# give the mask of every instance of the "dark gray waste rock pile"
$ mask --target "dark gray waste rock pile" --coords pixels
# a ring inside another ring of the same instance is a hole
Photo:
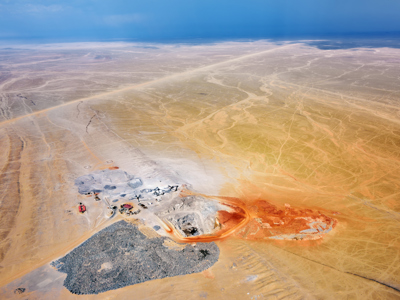
[[[215,243],[198,243],[194,246],[188,244],[181,250],[170,249],[163,245],[164,241],[170,239],[165,237],[154,238],[150,239],[140,232],[136,226],[121,220],[96,234],[62,258],[51,263],[58,271],[68,273],[63,285],[71,292],[75,294],[95,294],[155,279],[200,272],[209,268],[219,259],[219,249]]]

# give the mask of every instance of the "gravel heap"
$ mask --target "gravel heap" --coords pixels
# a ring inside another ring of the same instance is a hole
[[[166,219],[173,224],[175,228],[179,231],[181,235],[187,237],[207,234],[211,234],[215,229],[217,213],[220,210],[225,210],[228,208],[217,202],[200,196],[189,196],[182,198],[177,198],[170,202],[163,204],[163,207],[156,213],[159,218]]]
[[[219,249],[215,243],[198,243],[194,246],[187,244],[185,248],[179,250],[171,249],[164,245],[165,240],[171,240],[166,237],[148,238],[138,230],[135,225],[123,221],[119,221],[97,233],[65,256],[51,263],[58,271],[68,273],[63,285],[73,294],[95,294],[151,280],[200,272],[207,269],[217,262],[219,255]]]

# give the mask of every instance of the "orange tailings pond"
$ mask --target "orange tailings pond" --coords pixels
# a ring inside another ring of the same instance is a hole
[[[272,239],[285,240],[316,240],[321,238],[332,230],[337,225],[337,220],[326,215],[319,210],[315,211],[308,209],[292,208],[289,204],[285,204],[285,207],[281,209],[265,200],[256,200],[250,203],[246,203],[237,198],[229,197],[211,197],[229,207],[231,211],[221,210],[217,212],[216,227],[220,229],[211,235],[207,235],[187,237],[182,237],[171,224],[167,224],[168,230],[175,239],[181,242],[205,242],[223,239],[229,236],[252,240]],[[201,195],[205,197],[212,198],[208,196]]]

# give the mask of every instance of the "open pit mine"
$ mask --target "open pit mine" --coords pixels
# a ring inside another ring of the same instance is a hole
[[[400,227],[400,50],[395,47],[373,47],[355,43],[334,47],[327,41],[268,42],[267,41],[202,44],[84,43],[6,46],[0,50],[0,299],[373,299],[400,299],[400,245],[398,234]]]

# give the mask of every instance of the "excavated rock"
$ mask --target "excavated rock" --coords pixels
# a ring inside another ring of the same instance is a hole
[[[187,237],[208,234],[212,233],[215,229],[217,211],[222,210],[227,210],[228,208],[217,202],[200,196],[188,196],[183,198],[177,198],[173,201],[166,204],[166,206],[157,213],[158,217],[168,220],[182,235]]]
[[[95,294],[151,280],[200,272],[212,266],[219,259],[219,249],[215,243],[198,243],[194,246],[188,244],[182,249],[178,250],[165,247],[165,241],[170,239],[166,237],[148,238],[138,230],[136,226],[124,221],[120,221],[102,230],[83,243],[65,256],[51,263],[58,271],[67,273],[67,277],[64,282],[64,286],[73,294]]]

